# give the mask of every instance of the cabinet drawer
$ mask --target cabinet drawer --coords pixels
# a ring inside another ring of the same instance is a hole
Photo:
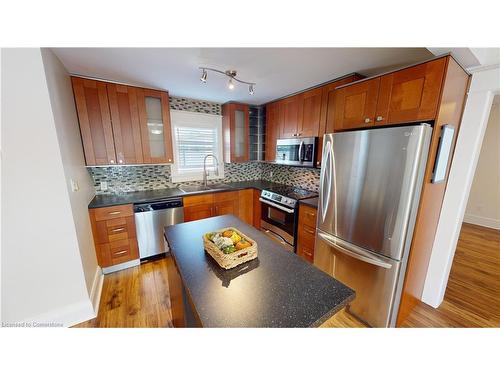
[[[109,254],[111,263],[114,265],[129,261],[138,258],[138,250],[137,243],[135,239],[123,239],[125,240],[114,241],[109,244]]]
[[[128,217],[120,218],[108,220],[100,221],[96,221],[94,226],[95,230],[94,237],[97,244],[103,244],[114,241],[123,239],[132,238],[136,238],[135,222],[133,215]]]
[[[314,208],[303,204],[301,204],[299,210],[299,223],[314,228],[316,227],[317,213],[317,209]]]
[[[213,203],[213,194],[200,194],[198,195],[188,196],[183,198],[183,201],[184,207],[189,206],[191,206],[201,204],[209,204]]]
[[[315,238],[315,229],[305,225],[303,225],[303,226],[299,228],[299,238],[300,242],[305,244],[310,247],[314,248]]]
[[[314,261],[314,247],[310,247],[306,245],[302,244],[299,244],[298,251],[298,255],[307,261],[311,263],[315,262]]]
[[[213,194],[214,203],[215,202],[220,202],[236,200],[238,199],[238,192],[236,191],[229,191],[231,192],[227,192],[217,193]]]
[[[133,216],[133,205],[125,205],[106,207],[99,208],[93,209],[96,221],[100,221]]]

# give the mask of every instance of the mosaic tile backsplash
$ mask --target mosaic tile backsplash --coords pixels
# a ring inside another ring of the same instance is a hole
[[[181,185],[199,185],[201,181],[174,183],[171,180],[170,165],[148,165],[146,166],[124,166],[102,167],[88,167],[89,172],[93,180],[96,194],[117,194],[135,191],[152,190],[169,188]],[[230,163],[224,165],[224,178],[212,182],[234,182],[261,179],[299,187],[318,192],[320,170],[316,169],[292,167],[259,162],[250,162],[248,163]],[[107,190],[102,192],[99,185],[103,181],[107,182]]]
[[[180,97],[170,96],[169,99],[170,108],[172,109],[179,110],[195,112],[205,113],[217,115],[221,115],[222,111],[221,108],[221,104],[207,101],[193,99]]]

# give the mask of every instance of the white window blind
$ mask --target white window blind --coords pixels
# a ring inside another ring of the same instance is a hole
[[[203,165],[205,156],[210,154],[213,155],[218,155],[218,146],[217,131],[215,128],[189,127],[180,126],[175,128],[175,141],[177,144],[178,154],[178,158],[176,161],[179,170],[191,171],[203,169]],[[214,166],[215,162],[214,158],[207,158],[207,166]]]
[[[174,154],[174,163],[172,166],[172,182],[178,182],[199,180],[203,180],[203,165],[205,156],[210,154],[216,156],[219,166],[219,176],[215,175],[216,166],[214,158],[207,158],[208,179],[220,178],[224,178],[224,174],[222,148],[222,116],[184,111],[171,110],[172,133]]]

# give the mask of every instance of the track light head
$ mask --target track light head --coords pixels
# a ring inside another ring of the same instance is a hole
[[[249,94],[252,95],[254,94],[254,86],[255,85],[251,84],[249,86]]]
[[[233,80],[234,79],[230,78],[228,84],[228,88],[231,90],[233,90],[235,86],[234,85]]]
[[[204,83],[206,83],[207,79],[207,71],[204,69],[203,68],[202,75],[200,78],[200,81]]]

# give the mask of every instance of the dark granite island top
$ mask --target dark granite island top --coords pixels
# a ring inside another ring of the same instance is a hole
[[[197,323],[203,327],[313,327],[318,326],[331,317],[355,297],[354,291],[289,251],[260,232],[231,215],[226,215],[165,227],[165,233],[184,291],[184,305],[196,319]],[[233,225],[258,243],[258,258],[229,270],[224,270],[204,251],[202,237],[204,233],[224,228]]]

